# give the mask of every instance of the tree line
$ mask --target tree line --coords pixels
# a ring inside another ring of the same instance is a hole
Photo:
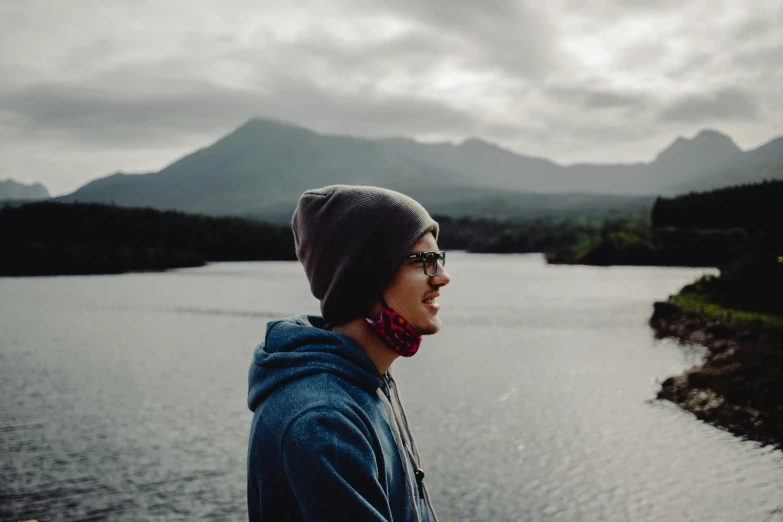
[[[502,220],[487,218],[433,216],[440,225],[441,233],[438,241],[441,248],[452,250],[463,250],[476,253],[526,253],[541,252],[552,255],[569,248],[589,244],[594,238],[606,237],[614,232],[622,232],[643,235],[648,233],[650,227],[649,212],[609,212],[557,218],[553,217],[524,220]]]
[[[687,288],[687,292],[699,294],[704,300],[727,307],[777,314],[783,312],[783,225],[783,181],[768,181],[760,183],[736,186],[703,193],[694,193],[674,198],[658,198],[651,212],[599,214],[562,219],[544,219],[519,222],[487,219],[438,217],[442,230],[440,243],[443,248],[483,252],[511,253],[544,252],[551,263],[602,265],[702,266],[719,268],[722,274],[717,278],[708,278]]]
[[[695,284],[685,288],[683,292],[726,307],[775,314],[783,314],[783,213],[783,181],[767,181],[760,183],[736,186],[699,194],[695,193],[677,198],[657,200],[651,214],[652,224],[665,230],[671,230],[675,228],[727,234],[736,239],[738,248],[733,247],[717,259],[717,265],[721,270],[719,278],[704,278]]]
[[[230,217],[212,217],[143,208],[129,208],[98,204],[44,202],[27,204],[19,207],[7,206],[0,207],[0,275],[12,276],[33,275],[98,274],[198,266],[210,261],[296,260],[293,238],[289,227]]]
[[[549,262],[612,265],[714,266],[721,269],[721,277],[702,290],[714,302],[773,311],[781,308],[783,252],[783,181],[734,187],[668,199],[658,197],[652,211],[608,212],[577,216],[522,220],[464,217],[434,216],[440,225],[439,246],[444,249],[484,253],[545,253]],[[296,260],[291,227],[235,217],[211,217],[171,211],[92,204],[43,202],[0,207],[0,275],[94,274],[200,266],[209,261]]]

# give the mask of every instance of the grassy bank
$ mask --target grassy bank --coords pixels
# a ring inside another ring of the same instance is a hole
[[[668,302],[677,306],[686,311],[697,312],[704,316],[706,319],[724,322],[730,324],[736,324],[761,323],[769,326],[783,329],[783,316],[756,312],[725,307],[718,304],[712,303],[697,295],[677,294],[669,297]]]
[[[783,314],[779,313],[774,303],[766,308],[750,310],[723,302],[715,302],[716,297],[730,298],[737,295],[747,298],[747,284],[725,275],[720,277],[706,276],[693,284],[687,286],[664,302],[655,303],[650,323],[657,337],[672,337],[684,343],[701,344],[709,350],[704,362],[681,375],[668,378],[662,384],[658,397],[672,402],[693,413],[700,419],[744,437],[783,448]],[[770,284],[766,289],[750,287],[750,292],[775,291]],[[732,284],[744,286],[740,295],[732,291]],[[766,302],[759,298],[755,305]]]

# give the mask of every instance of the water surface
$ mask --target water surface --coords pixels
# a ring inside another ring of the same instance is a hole
[[[422,453],[428,483],[441,520],[762,521],[783,502],[783,454],[702,423],[668,403],[653,400],[660,381],[698,362],[704,351],[655,338],[646,323],[655,300],[661,300],[704,272],[690,268],[547,266],[540,256],[451,254],[448,261],[453,283],[441,291],[443,331],[426,339],[418,355],[393,365]],[[288,262],[214,264],[200,269],[114,276],[0,279],[0,519],[153,521],[245,520],[245,457],[250,414],[245,405],[247,367],[269,319],[319,311],[299,264]]]

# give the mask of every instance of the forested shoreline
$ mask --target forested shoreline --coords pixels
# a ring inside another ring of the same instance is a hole
[[[666,301],[656,303],[650,324],[658,337],[672,337],[682,342],[707,346],[708,354],[703,363],[678,376],[670,377],[663,382],[657,397],[670,401],[695,414],[698,418],[742,436],[783,448],[783,299],[783,197],[783,182],[768,182],[760,184],[735,187],[656,202],[652,214],[652,225],[669,229],[723,231],[741,241],[715,258],[713,266],[720,268],[720,276],[706,276],[682,289]]]
[[[117,207],[112,205],[44,202],[0,208],[0,276],[28,276],[105,274],[201,266],[210,261],[296,260],[293,238],[288,227],[229,217],[219,218],[150,209]]]
[[[524,221],[436,215],[441,228],[439,246],[447,250],[463,250],[475,253],[544,253],[549,263],[602,265],[703,266],[724,267],[750,252],[757,256],[762,248],[780,249],[780,234],[763,223],[783,222],[782,205],[774,205],[783,199],[783,182],[769,182],[670,199],[657,198],[651,212],[610,212],[577,216],[541,218]],[[199,266],[209,261],[295,260],[292,234],[288,225],[267,223],[239,217],[210,217],[179,212],[95,204],[41,202],[22,205],[7,205],[0,208],[0,275],[30,275],[116,273],[131,270],[157,270],[187,266]]]

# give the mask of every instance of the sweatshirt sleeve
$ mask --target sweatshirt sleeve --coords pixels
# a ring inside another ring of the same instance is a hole
[[[365,427],[355,415],[329,407],[320,407],[304,412],[292,421],[285,433],[281,447],[281,457],[287,480],[304,521],[349,521],[372,522],[391,521],[391,512],[388,499],[378,479],[378,464]]]

